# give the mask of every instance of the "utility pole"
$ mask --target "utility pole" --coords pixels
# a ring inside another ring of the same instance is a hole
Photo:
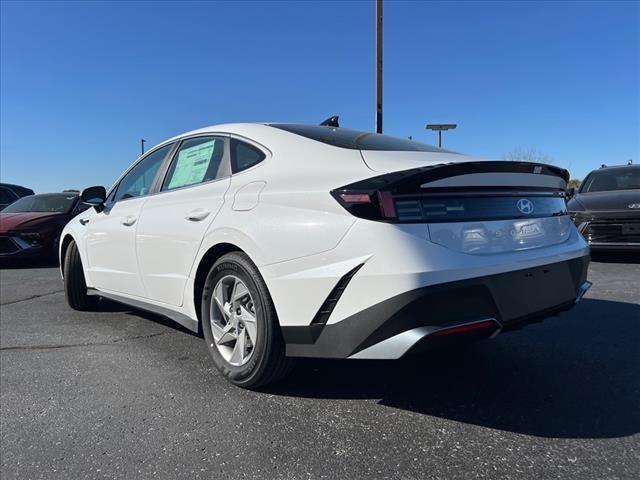
[[[375,117],[376,129],[376,133],[382,134],[383,125],[382,120],[383,116],[382,105],[383,81],[383,0],[376,0],[376,113]]]
[[[145,139],[141,139],[140,141],[141,145],[141,155],[143,155],[145,151],[144,146],[144,145],[146,141]]]

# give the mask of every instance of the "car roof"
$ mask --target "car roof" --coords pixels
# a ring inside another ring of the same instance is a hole
[[[5,187],[15,188],[27,190],[32,190],[28,188],[20,185],[7,183],[0,183],[0,186]]]
[[[640,164],[628,164],[624,165],[604,165],[594,171],[604,170],[617,169],[638,168],[640,168]]]
[[[358,144],[358,140],[368,138],[392,141],[413,144],[415,148],[397,148],[401,150],[410,150],[439,153],[457,153],[420,142],[414,140],[366,131],[355,130],[342,127],[333,127],[314,124],[274,122],[257,122],[253,123],[232,123],[213,125],[189,131],[171,138],[153,147],[150,151],[189,136],[212,133],[227,133],[240,135],[258,141],[253,135],[270,136],[281,134],[295,136],[342,148],[373,150],[395,150],[395,148],[376,148]]]
[[[79,192],[51,192],[47,193],[43,193],[28,195],[29,196],[45,197],[58,196],[64,195],[65,196],[72,196],[76,197],[79,196]]]

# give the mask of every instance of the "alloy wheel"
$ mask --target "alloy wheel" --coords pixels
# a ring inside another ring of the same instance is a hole
[[[213,343],[225,361],[234,366],[242,366],[248,362],[254,351],[257,339],[257,326],[255,306],[252,296],[244,282],[235,275],[227,275],[219,280],[214,287],[210,310],[210,323],[214,341]]]

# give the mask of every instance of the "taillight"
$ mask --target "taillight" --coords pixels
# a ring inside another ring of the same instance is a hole
[[[354,204],[363,203],[370,203],[371,201],[369,194],[353,194],[343,193],[345,194],[340,194],[340,198],[346,203]]]
[[[391,192],[385,191],[372,191],[362,192],[346,191],[342,189],[331,192],[341,205],[352,214],[358,217],[373,220],[392,221],[396,220],[396,214],[394,200]]]
[[[387,191],[379,191],[378,196],[381,212],[383,217],[387,219],[395,219],[397,215],[396,216],[396,211],[393,196],[391,192]]]

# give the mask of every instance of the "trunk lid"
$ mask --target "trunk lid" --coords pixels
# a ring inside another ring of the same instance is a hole
[[[566,170],[549,165],[525,162],[473,160],[461,155],[437,153],[407,152],[379,152],[363,151],[363,158],[370,168],[389,169],[393,171],[334,190],[333,195],[351,212],[364,218],[392,223],[419,223],[427,225],[427,235],[431,241],[456,251],[471,254],[488,254],[542,247],[565,242],[571,233],[572,223],[566,212],[565,189],[569,176]],[[401,170],[393,170],[400,166],[418,165],[422,166]]]

